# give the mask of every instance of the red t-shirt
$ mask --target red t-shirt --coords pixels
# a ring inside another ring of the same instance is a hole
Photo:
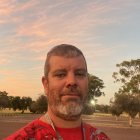
[[[24,127],[19,130],[10,136],[4,139],[5,140],[58,140],[56,133],[51,126],[51,125],[44,122],[38,119],[28,124]],[[63,138],[63,140],[83,140],[83,131],[81,127],[76,127],[78,128],[56,128],[60,134]],[[96,140],[97,137],[98,139],[99,140],[110,140],[104,133],[95,128],[88,124],[84,123],[83,126],[85,130],[86,140]]]
[[[83,140],[83,133],[81,127],[76,127],[78,128],[56,128],[56,129],[60,134],[63,138],[65,140]]]

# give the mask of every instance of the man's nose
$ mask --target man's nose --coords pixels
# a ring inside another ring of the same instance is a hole
[[[75,75],[73,74],[69,74],[67,77],[66,85],[67,87],[72,86],[77,87],[77,80]]]

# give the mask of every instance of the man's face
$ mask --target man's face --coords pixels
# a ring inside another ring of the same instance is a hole
[[[43,83],[48,100],[48,106],[51,111],[57,116],[62,118],[66,120],[74,120],[80,117],[87,95],[88,89],[88,81],[86,65],[84,58],[81,56],[76,57],[72,58],[67,58],[59,56],[52,56],[50,59],[49,64],[50,68],[47,79],[44,78]]]

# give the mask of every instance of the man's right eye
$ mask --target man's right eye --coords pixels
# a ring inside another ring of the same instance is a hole
[[[60,78],[66,77],[64,76],[67,74],[64,73],[58,73],[53,76]]]

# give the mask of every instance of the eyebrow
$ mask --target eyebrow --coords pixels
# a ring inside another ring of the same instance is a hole
[[[68,70],[64,69],[56,69],[58,70],[54,70],[52,73],[54,74],[58,72],[66,72]]]
[[[83,71],[87,71],[86,68],[79,68],[75,70]]]
[[[52,73],[54,74],[58,72],[67,72],[67,69],[61,68],[63,69],[59,68],[61,69],[54,70]],[[79,71],[86,72],[87,74],[87,70],[84,68],[79,68],[74,70],[75,72]]]
[[[66,69],[64,68],[59,68],[55,70],[54,69],[54,73],[56,71],[66,71]]]

